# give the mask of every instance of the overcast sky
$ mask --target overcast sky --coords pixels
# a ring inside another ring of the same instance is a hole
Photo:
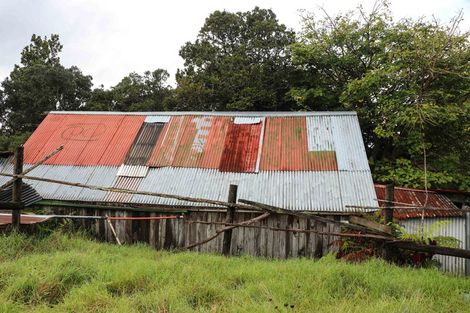
[[[184,64],[177,52],[185,42],[194,40],[206,17],[215,10],[242,11],[252,10],[254,6],[272,9],[277,15],[280,22],[295,30],[300,30],[299,10],[316,11],[322,5],[330,14],[353,9],[361,2],[365,8],[370,8],[375,0],[290,0],[274,1],[258,0],[254,1],[246,0],[231,1],[225,0],[172,0],[168,1],[148,0],[121,1],[116,0],[0,0],[0,80],[8,76],[15,63],[19,63],[21,49],[28,44],[33,33],[41,35],[59,34],[63,49],[61,56],[62,63],[66,66],[77,65],[85,74],[92,75],[95,86],[102,84],[106,87],[114,85],[130,72],[135,71],[139,73],[160,68],[168,70],[173,83],[176,70]],[[394,17],[417,17],[434,15],[443,21],[447,21],[462,8],[465,14],[464,28],[470,27],[470,0],[392,0],[391,7]]]

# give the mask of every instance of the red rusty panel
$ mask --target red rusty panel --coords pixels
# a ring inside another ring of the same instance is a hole
[[[396,187],[394,191],[394,198],[395,206],[403,207],[410,206],[421,207],[424,205],[429,208],[424,210],[424,217],[437,217],[458,216],[462,216],[462,211],[457,208],[447,197],[431,191],[428,191],[428,200],[426,205],[426,192],[425,190],[406,188]],[[412,208],[408,209],[394,209],[394,218],[400,219],[415,218],[420,218],[422,214],[422,208]],[[375,190],[381,207],[385,207],[385,185],[375,184]]]
[[[35,132],[31,138],[31,147],[35,147],[37,152],[33,158],[33,153],[27,152],[25,163],[35,163],[59,146],[63,144],[64,149],[46,162],[46,164],[65,165],[120,165],[128,151],[144,119],[144,116],[105,115],[65,114],[57,126],[57,123],[49,125],[48,121],[40,126],[50,130],[49,132],[43,131]]]
[[[182,167],[199,167],[200,162],[201,162],[205,151],[204,151],[209,135],[209,131],[212,125],[212,117],[208,116],[194,116],[187,122],[176,154],[173,162],[173,166]]]
[[[259,143],[262,126],[262,123],[257,124],[231,124],[229,125],[225,141],[225,146],[220,163],[219,170],[227,172],[256,172],[256,165],[258,157]]]
[[[26,142],[24,146],[24,163],[30,164],[35,162],[36,159],[41,159],[49,153],[42,155],[40,153],[43,148],[47,143],[49,139],[54,133],[59,126],[61,125],[65,118],[65,115],[49,114],[45,118],[29,138]]]
[[[267,118],[261,160],[260,169],[269,171],[273,170],[290,171],[301,171],[305,170],[314,171],[338,171],[335,151],[308,151],[306,121],[305,117],[287,117],[285,118]]]
[[[150,158],[148,165],[156,167],[172,166],[173,162],[179,146],[180,141],[186,126],[190,118],[189,116],[173,116],[167,124],[164,127],[161,133]]]
[[[173,116],[165,126],[156,145],[148,164],[157,167],[167,166],[184,167],[209,168],[218,168],[221,156],[223,151],[226,131],[230,118],[226,117],[202,116]]]
[[[204,151],[199,167],[206,168],[211,168],[215,169],[219,167],[224,150],[225,146],[225,140],[228,128],[231,122],[231,117],[212,117],[212,126],[209,132],[206,144],[205,143]]]

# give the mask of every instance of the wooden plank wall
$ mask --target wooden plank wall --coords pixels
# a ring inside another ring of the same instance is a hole
[[[156,248],[169,250],[183,247],[201,241],[215,233],[223,225],[188,223],[194,221],[225,222],[226,212],[202,211],[190,211],[181,219],[153,220],[115,220],[111,221],[120,240],[125,244],[144,242]],[[257,228],[239,227],[234,229],[232,234],[231,249],[232,255],[249,255],[262,257],[283,259],[297,257],[317,258],[337,249],[332,244],[339,237],[324,235],[288,232]],[[316,230],[322,232],[340,232],[339,225],[331,223],[324,223],[311,219],[285,215],[273,215],[253,225],[281,228],[292,228]],[[62,209],[53,208],[54,214],[71,214],[80,215],[137,217],[175,215],[171,213],[155,213],[128,211],[60,208]],[[74,223],[91,232],[100,240],[111,242],[115,242],[112,232],[103,220],[76,220]],[[223,233],[215,239],[192,249],[194,251],[213,253],[221,253],[223,242]],[[235,223],[254,218],[260,214],[252,213],[242,213],[236,212]],[[326,216],[333,219],[338,219],[338,216]]]

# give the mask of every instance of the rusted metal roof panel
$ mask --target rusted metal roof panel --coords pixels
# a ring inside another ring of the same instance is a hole
[[[27,225],[34,224],[47,221],[49,219],[53,217],[51,216],[45,216],[35,215],[21,214],[20,223],[23,225]],[[12,223],[12,218],[11,214],[1,213],[0,214],[0,225],[7,225]]]
[[[225,140],[225,147],[222,154],[219,169],[224,172],[255,172],[257,163],[262,123],[248,123],[238,124],[232,123],[229,125]]]
[[[152,154],[148,163],[149,166],[160,167],[164,166],[189,167],[218,168],[224,147],[225,134],[229,123],[231,119],[227,117],[210,117],[176,116],[171,118],[169,123],[166,124]]]
[[[339,170],[355,171],[356,170],[361,171],[370,170],[364,144],[358,120],[356,115],[348,116],[338,116],[330,116],[337,162]]]
[[[124,164],[131,165],[138,165],[143,166],[147,165],[152,152],[158,139],[165,124],[163,123],[144,123],[141,128],[132,145],[126,157]]]
[[[396,187],[395,186],[394,196],[395,205],[400,207],[407,206],[421,207],[425,206],[430,209],[424,209],[424,216],[429,218],[432,217],[456,217],[463,216],[463,212],[459,209],[445,196],[432,191],[427,191],[427,201],[426,198],[426,190]],[[398,219],[418,218],[422,216],[423,209],[419,208],[411,208],[409,209],[398,209],[394,210],[394,217]],[[384,207],[385,203],[385,185],[375,184],[375,189],[380,206]]]
[[[184,131],[187,123],[190,117],[186,116],[173,116],[168,123],[166,123],[158,140],[156,144],[149,160],[148,165],[157,167],[168,166],[172,165]]]
[[[321,151],[309,151],[307,139],[308,134],[305,117],[295,117],[279,118],[266,118],[266,123],[260,169],[268,171],[272,170],[277,171],[337,171],[336,155],[335,151],[329,151],[325,150]]]
[[[25,163],[34,164],[59,146],[64,145],[63,150],[48,160],[45,164],[66,165],[120,165],[128,151],[144,119],[144,116],[104,115],[59,115],[53,114],[47,116],[30,138],[25,145]]]

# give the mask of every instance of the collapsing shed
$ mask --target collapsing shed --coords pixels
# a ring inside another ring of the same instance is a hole
[[[25,169],[35,163],[60,145],[65,145],[62,151],[32,171],[29,175],[87,184],[226,201],[230,183],[238,185],[238,197],[292,210],[319,212],[323,214],[343,214],[353,207],[378,207],[376,197],[357,117],[354,112],[291,112],[277,113],[255,112],[168,112],[154,113],[76,112],[50,112],[25,144]],[[186,212],[184,221],[177,220],[136,222],[132,221],[115,222],[118,234],[125,241],[145,240],[159,247],[176,247],[197,241],[214,229],[215,225],[199,225],[188,223],[191,219],[225,222],[225,211],[216,207],[174,199],[124,193],[100,191],[24,179],[43,197],[40,205],[63,210],[69,207],[83,208],[83,214],[142,215],[144,211],[157,214],[178,210]],[[291,234],[285,235],[262,229],[235,229],[231,252],[280,257],[320,254],[319,249],[325,251],[333,238],[310,238],[305,234]],[[331,227],[308,219],[292,218],[285,216],[262,221],[275,226],[302,225],[306,227]],[[198,248],[204,251],[214,251],[221,243],[221,239]],[[1,172],[12,172],[12,165],[6,158],[2,164]],[[242,221],[252,214],[240,212],[237,217]],[[104,230],[97,224],[92,226],[100,233]]]
[[[456,238],[460,241],[460,248],[465,249],[469,248],[466,232],[466,218],[464,212],[458,208],[445,196],[433,191],[428,191],[417,189],[395,187],[394,193],[395,205],[404,207],[402,209],[394,210],[394,217],[405,230],[410,233],[419,233],[423,229],[428,230],[433,223],[442,222],[441,226],[434,235],[439,236],[448,236]],[[467,267],[467,260],[463,258],[459,258],[451,256],[435,255],[434,258],[441,263],[441,268],[446,271],[458,274],[465,274]],[[380,206],[385,207],[385,185],[375,184],[375,187]],[[420,207],[426,207],[427,209],[420,209]],[[410,206],[410,208],[405,207]]]

